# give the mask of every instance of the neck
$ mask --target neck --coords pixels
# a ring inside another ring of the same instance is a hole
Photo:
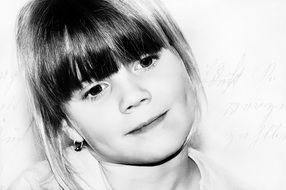
[[[121,189],[130,190],[128,189],[149,190],[187,190],[198,190],[199,186],[200,174],[197,166],[192,159],[189,158],[187,148],[183,148],[182,151],[173,158],[162,164],[153,166],[135,166],[127,165],[113,164],[102,162],[103,171],[105,175],[113,190]]]

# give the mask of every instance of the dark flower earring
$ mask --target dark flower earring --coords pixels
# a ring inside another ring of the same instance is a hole
[[[77,152],[82,150],[84,142],[82,141],[80,142],[74,141],[74,150],[77,151]]]

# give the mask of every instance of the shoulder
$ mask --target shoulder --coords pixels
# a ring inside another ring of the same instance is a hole
[[[247,184],[242,183],[239,179],[235,178],[228,170],[222,167],[206,156],[202,153],[194,149],[190,148],[189,151],[189,157],[194,160],[194,161],[197,165],[200,171],[201,175],[201,180],[200,182],[201,190],[218,190],[216,189],[225,190],[230,190],[228,189],[235,190],[252,190],[254,189]]]
[[[86,148],[78,152],[74,151],[72,147],[67,147],[64,151],[64,156],[67,161],[70,169],[75,181],[84,189],[92,189],[89,187],[94,187],[94,189],[103,189],[104,185],[104,181],[102,179],[101,172],[98,161],[94,158]],[[54,190],[61,189],[54,176],[49,165],[48,161],[40,161],[34,165],[23,172],[10,186],[7,190],[32,190],[37,189]]]
[[[41,161],[26,170],[13,182],[12,183],[8,189],[9,190],[24,190],[41,189],[45,189],[49,190],[56,189],[54,190],[61,189],[57,182],[56,181],[53,175],[49,165],[47,161]]]

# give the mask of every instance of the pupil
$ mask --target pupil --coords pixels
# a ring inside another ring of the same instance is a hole
[[[89,94],[93,96],[97,95],[98,94],[102,91],[102,87],[99,85],[95,85],[97,86],[92,87],[90,90]]]
[[[150,57],[146,57],[148,58],[144,58],[141,62],[142,66],[144,67],[148,67],[152,62],[152,58]]]

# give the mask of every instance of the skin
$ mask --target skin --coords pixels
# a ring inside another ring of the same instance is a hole
[[[141,61],[135,62],[128,66],[121,66],[119,71],[103,81],[95,81],[88,84],[84,84],[84,88],[74,93],[72,99],[64,105],[72,127],[69,127],[68,132],[71,138],[78,141],[84,139],[88,142],[91,154],[100,162],[107,177],[114,189],[149,189],[184,189],[192,187],[198,187],[198,179],[199,173],[195,165],[192,160],[188,158],[187,150],[184,146],[193,123],[195,112],[195,101],[188,74],[181,60],[176,53],[167,49],[163,49],[158,53],[159,57],[153,59],[147,56],[143,57]],[[164,113],[161,120],[157,122],[155,126],[143,132],[128,134],[141,124]]]

